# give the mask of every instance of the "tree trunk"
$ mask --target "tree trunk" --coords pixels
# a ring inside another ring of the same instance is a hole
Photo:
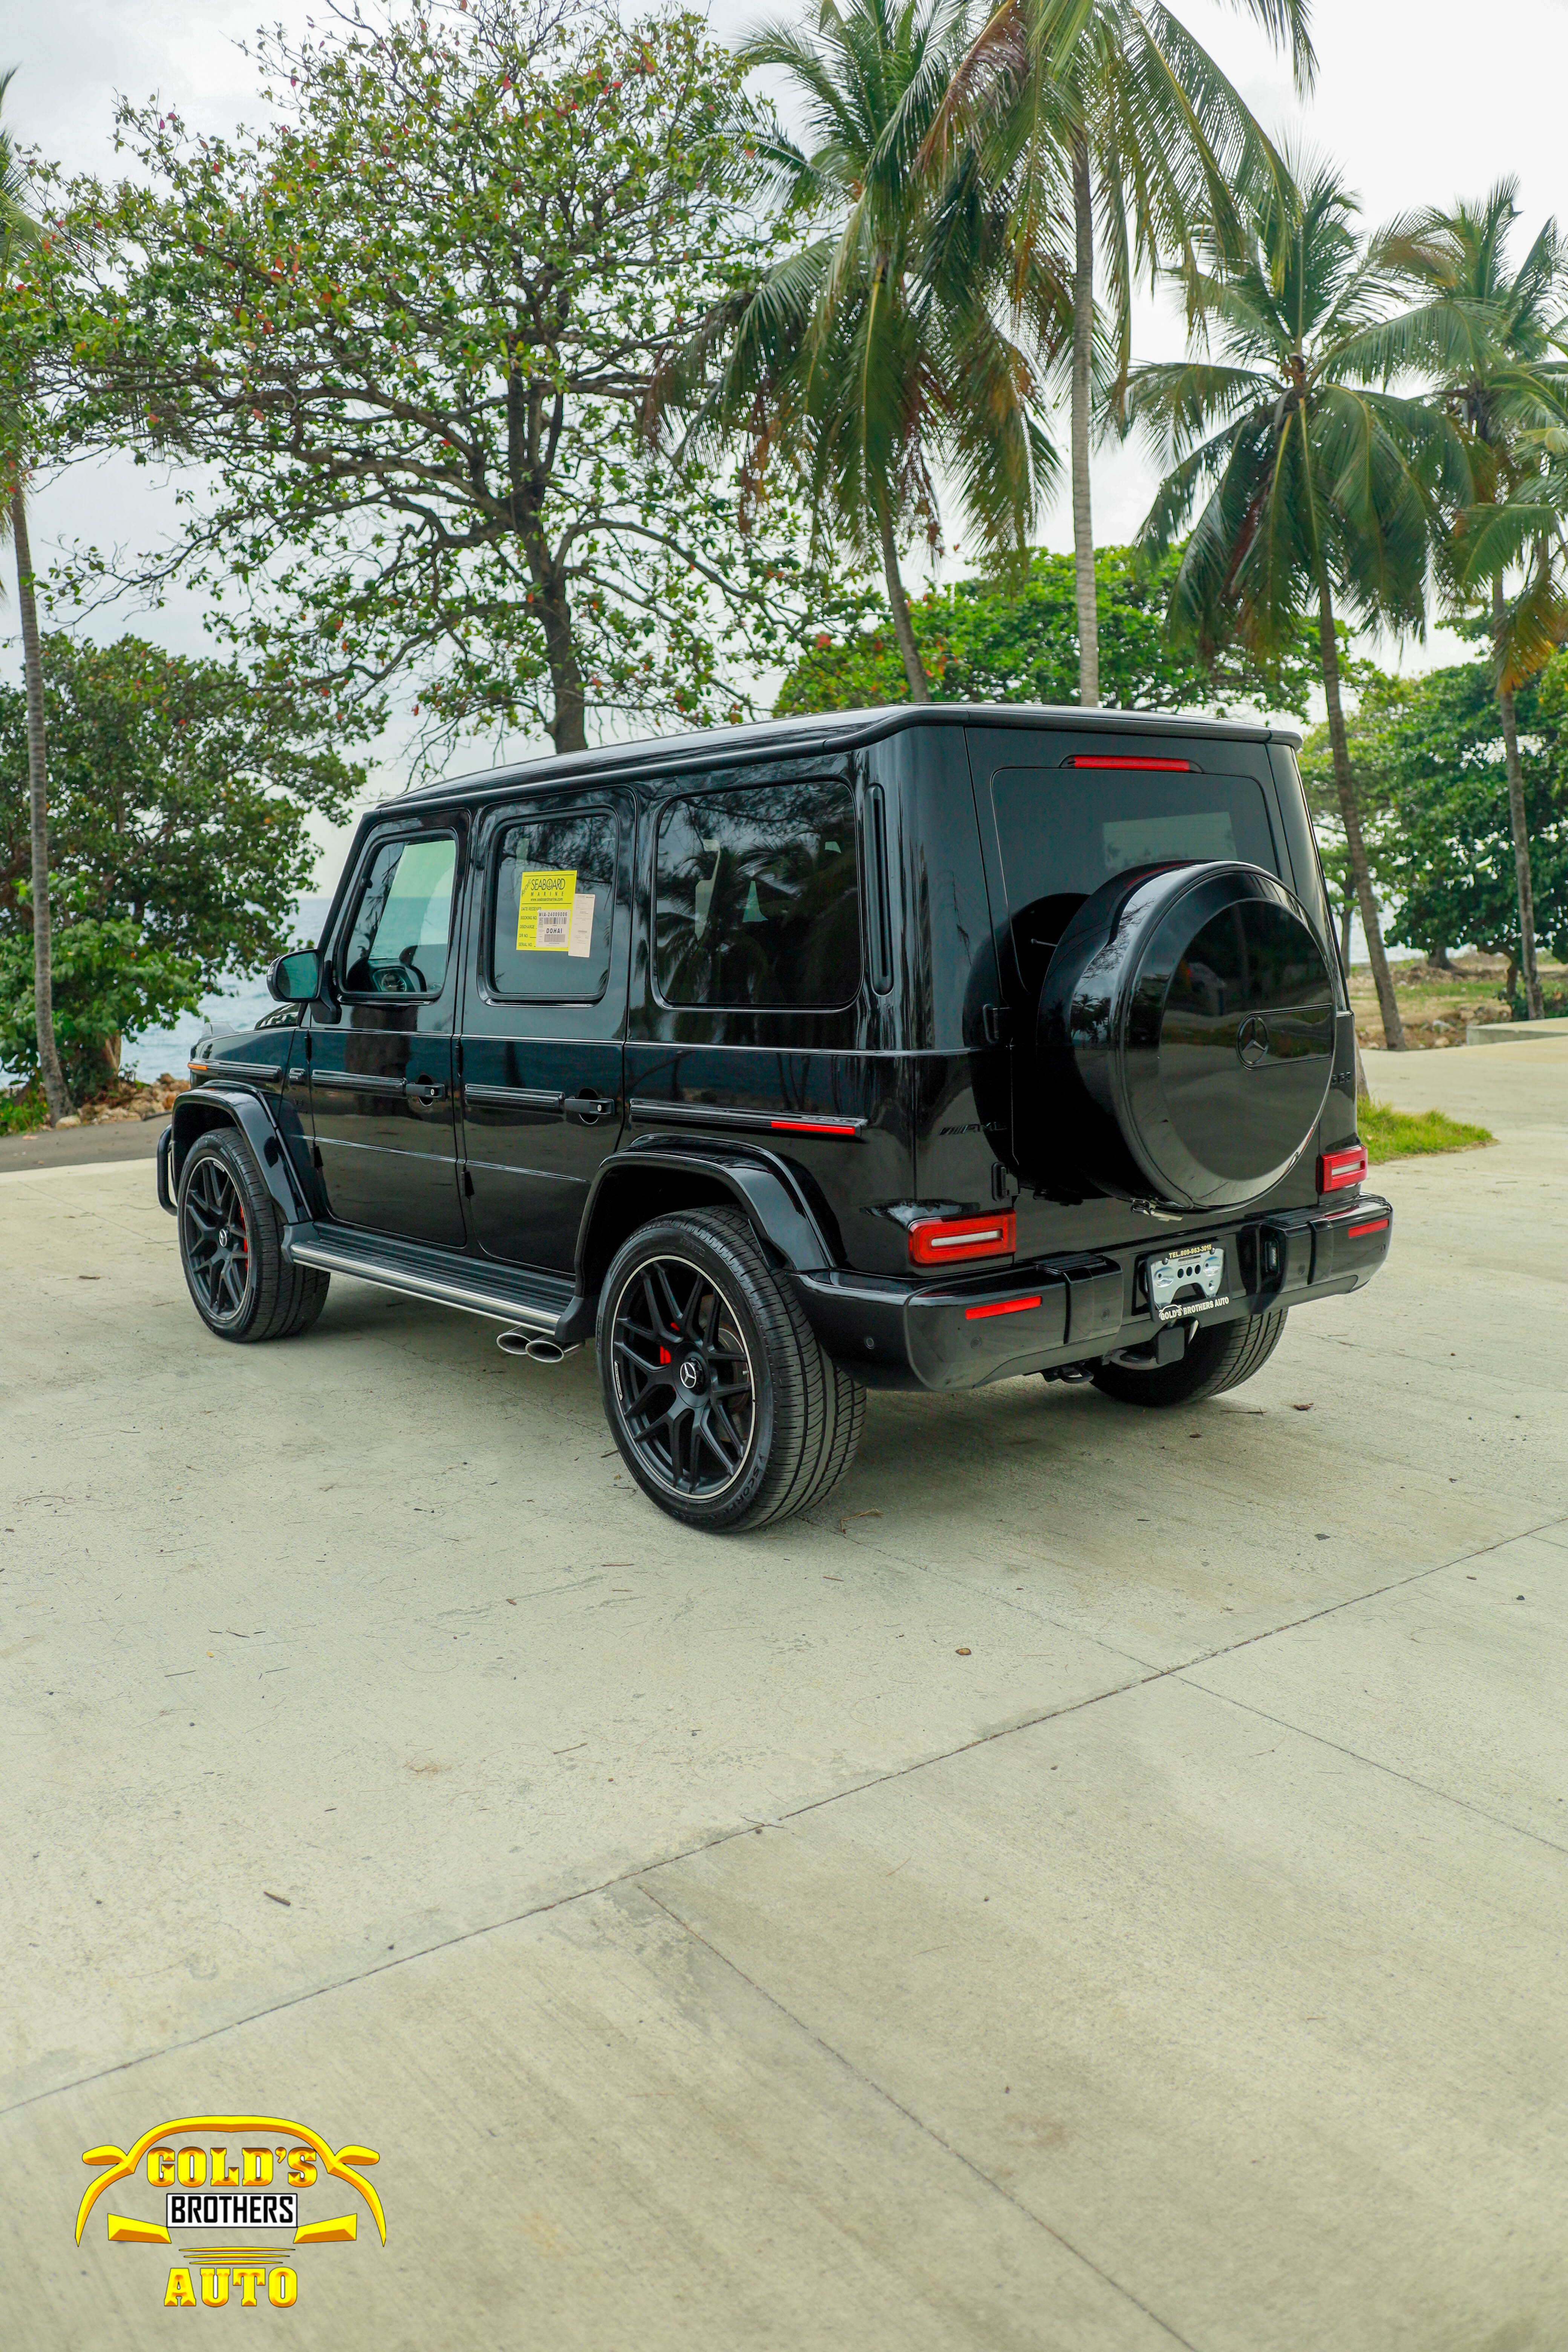
[[[1372,889],[1342,714],[1335,625],[1326,572],[1320,572],[1319,592],[1321,662],[1336,785],[1348,855],[1383,1023],[1385,1044],[1392,1050],[1405,1050],[1405,1039],[1383,941],[1380,923]]]
[[[879,498],[878,519],[886,586],[892,614],[895,632],[904,667],[911,701],[921,704],[930,703],[931,696],[913,633],[909,606],[900,574],[889,501],[885,490]]]
[[[550,730],[556,753],[586,750],[584,685],[574,646],[569,603],[565,588],[556,578],[548,578],[537,596],[553,696],[553,717]]]
[[[58,1053],[52,1013],[52,956],[47,840],[47,757],[41,656],[25,498],[19,478],[11,494],[11,524],[17,570],[19,610],[24,656],[31,825],[31,901],[34,932],[34,992],[39,1067],[51,1126],[68,1114],[71,1108]]]
[[[1093,323],[1093,215],[1089,157],[1086,140],[1080,137],[1074,142],[1072,163],[1075,226],[1075,262],[1073,280],[1073,330],[1070,404],[1071,485],[1076,599],[1079,664],[1079,705],[1089,709],[1100,704],[1097,594],[1089,476],[1091,367]]]
[[[1446,945],[1440,945],[1427,950],[1427,961],[1431,967],[1447,975],[1458,976],[1452,964]]]
[[[1517,732],[1514,693],[1499,683],[1498,695],[1502,721],[1509,803],[1516,873],[1521,945],[1520,964],[1524,984],[1527,1020],[1544,1018],[1544,1004],[1536,953],[1529,836]],[[1500,658],[1504,614],[1502,581],[1500,574],[1492,580],[1492,609],[1494,637]]]

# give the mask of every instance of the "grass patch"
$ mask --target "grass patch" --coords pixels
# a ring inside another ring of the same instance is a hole
[[[1438,1108],[1410,1114],[1385,1104],[1363,1100],[1357,1108],[1357,1131],[1373,1163],[1406,1156],[1446,1152],[1488,1145],[1497,1139],[1481,1125],[1455,1120]]]
[[[47,1124],[47,1105],[40,1087],[35,1082],[15,1091],[0,1091],[0,1135],[30,1133]]]

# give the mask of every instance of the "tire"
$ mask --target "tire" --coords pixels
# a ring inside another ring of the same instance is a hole
[[[1092,1374],[1093,1383],[1101,1392],[1116,1401],[1148,1407],[1187,1406],[1240,1385],[1260,1369],[1273,1352],[1283,1334],[1288,1310],[1282,1309],[1195,1331],[1180,1362],[1144,1370],[1124,1364],[1104,1364]]]
[[[682,1525],[715,1532],[737,1532],[780,1521],[821,1501],[850,1466],[864,1426],[865,1390],[825,1354],[793,1293],[771,1268],[747,1218],[740,1211],[707,1210],[658,1219],[632,1234],[613,1261],[602,1286],[595,1336],[605,1416],[626,1468],[648,1498]]]
[[[242,1135],[227,1127],[208,1130],[191,1148],[182,1171],[177,1208],[181,1263],[192,1300],[210,1333],[226,1340],[246,1343],[296,1336],[310,1328],[320,1316],[331,1284],[329,1274],[289,1265],[282,1254],[278,1210]]]

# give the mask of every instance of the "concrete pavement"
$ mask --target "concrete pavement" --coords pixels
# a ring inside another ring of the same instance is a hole
[[[1140,1416],[1084,1391],[1016,1382],[957,1401],[874,1397],[860,1463],[816,1522],[740,1541],[694,1541],[653,1512],[618,1471],[586,1352],[555,1371],[502,1360],[486,1326],[338,1283],[316,1334],[271,1349],[225,1349],[195,1323],[146,1164],[0,1172],[0,1255],[8,1314],[0,1444],[0,1729],[6,1778],[0,2339],[39,2352],[162,2342],[167,2251],[70,2235],[86,2149],[187,2114],[258,2112],[377,2148],[388,2241],[301,2252],[293,2340],[353,2347],[1021,2347],[1549,2351],[1568,2311],[1568,2022],[1560,1993],[1568,1910],[1568,1463],[1564,1463],[1568,1047],[1366,1058],[1376,1094],[1486,1120],[1497,1148],[1378,1171],[1398,1211],[1394,1259],[1368,1295],[1300,1311],[1257,1381],[1196,1412]]]

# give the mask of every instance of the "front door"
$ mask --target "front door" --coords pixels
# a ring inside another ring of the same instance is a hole
[[[426,824],[394,824],[369,837],[331,958],[341,1010],[336,1023],[312,1020],[310,1039],[311,1118],[321,1181],[333,1219],[404,1238],[460,1248],[464,1226],[458,1185],[453,1088],[453,1032],[458,974],[454,919],[461,841],[450,817]]]
[[[488,814],[477,845],[475,887],[466,950],[460,1063],[465,1190],[471,1242],[486,1255],[570,1274],[587,1192],[601,1162],[616,1147],[624,1127],[623,1044],[630,935],[629,903],[635,804],[624,792],[583,791],[541,795]]]

